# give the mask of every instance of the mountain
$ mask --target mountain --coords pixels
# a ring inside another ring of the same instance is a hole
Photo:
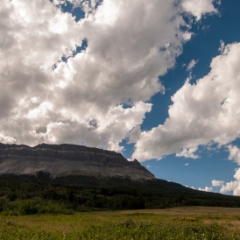
[[[128,177],[134,180],[152,180],[156,179],[154,175],[141,165],[137,160],[129,161],[123,157],[120,153],[95,148],[91,148],[84,146],[72,145],[68,144],[54,145],[42,144],[34,147],[30,147],[25,145],[8,145],[0,143],[0,175],[12,174],[15,175],[35,175],[40,172],[49,173],[54,178],[59,177],[76,175],[78,176],[82,175],[93,176],[116,177]]]

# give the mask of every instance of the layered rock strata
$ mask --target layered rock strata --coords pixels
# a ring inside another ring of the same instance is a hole
[[[98,175],[112,177],[129,177],[134,180],[141,180],[139,179],[149,180],[156,179],[153,174],[141,165],[137,160],[131,161],[126,160],[120,153],[82,146],[66,144],[58,145],[54,145],[42,144],[34,147],[30,147],[25,145],[8,145],[0,143],[0,175],[6,174],[25,175],[33,175],[39,172],[43,172],[50,173],[54,177],[72,175],[91,175],[95,176]]]

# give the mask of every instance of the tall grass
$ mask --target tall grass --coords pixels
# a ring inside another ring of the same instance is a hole
[[[0,240],[11,240],[64,240],[127,240],[199,240],[240,240],[240,230],[236,228],[229,228],[222,215],[219,223],[214,222],[217,218],[211,218],[207,219],[207,215],[202,216],[193,215],[185,216],[171,215],[145,214],[141,213],[137,214],[120,214],[112,212],[106,213],[81,213],[69,215],[46,215],[24,216],[4,216],[0,217]],[[236,227],[240,226],[240,221],[233,216],[228,217],[227,221],[236,224]],[[206,220],[210,221],[207,224]]]

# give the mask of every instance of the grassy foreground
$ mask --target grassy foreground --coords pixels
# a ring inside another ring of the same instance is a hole
[[[175,208],[159,210],[133,210],[127,211],[76,213],[71,215],[31,215],[25,216],[0,216],[0,239],[19,240],[56,240],[60,239],[73,240],[113,240],[117,239],[138,240],[168,240],[172,239],[177,240],[212,240],[225,239],[227,240],[240,239],[240,209],[226,208],[187,207],[182,208]]]

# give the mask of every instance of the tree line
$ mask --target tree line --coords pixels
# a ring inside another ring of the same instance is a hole
[[[0,210],[1,214],[8,215],[36,214],[41,213],[71,213],[75,211],[112,210],[164,208],[178,206],[210,206],[233,207],[240,207],[240,197],[236,197],[212,193],[203,192],[184,187],[178,184],[169,182],[162,180],[140,181],[133,181],[129,178],[104,178],[100,176],[64,176],[54,179],[43,173],[41,173],[37,176],[0,176]]]

